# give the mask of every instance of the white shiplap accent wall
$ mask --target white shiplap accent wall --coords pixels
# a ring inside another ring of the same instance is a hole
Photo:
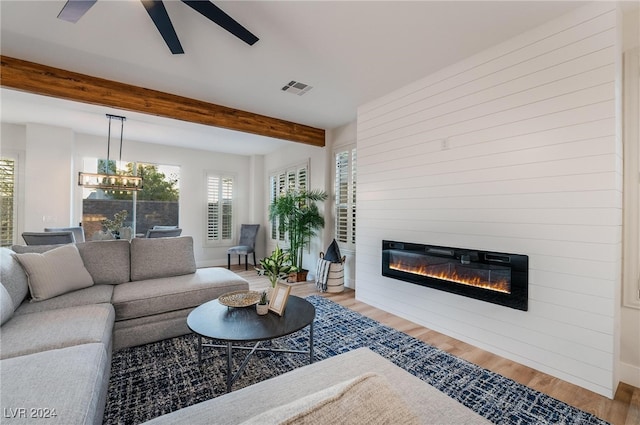
[[[359,108],[357,133],[358,185],[357,299],[612,398],[614,390],[616,308],[615,295],[620,283],[621,215],[621,149],[616,137],[616,4],[606,2],[584,7]],[[381,241],[385,239],[526,254],[530,259],[529,312],[523,312],[395,280],[381,276]]]

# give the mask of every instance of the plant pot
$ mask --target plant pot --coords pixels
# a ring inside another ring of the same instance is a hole
[[[306,282],[308,271],[309,270],[302,269],[301,271],[290,273],[287,281],[290,283],[295,282]]]
[[[269,305],[267,304],[257,304],[256,307],[256,311],[258,315],[265,315],[268,313],[269,309]]]
[[[119,236],[120,239],[129,240],[129,241],[132,239],[133,235],[133,231],[131,227],[121,227],[118,232]]]
[[[101,230],[99,231],[94,233],[92,237],[92,240],[113,240],[115,239],[114,235],[110,232],[106,232]]]

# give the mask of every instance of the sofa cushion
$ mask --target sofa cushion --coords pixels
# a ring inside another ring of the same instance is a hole
[[[409,407],[394,391],[384,377],[373,373],[367,373],[360,376],[295,400],[289,403],[266,411],[242,423],[243,425],[284,424],[332,424],[336,423],[357,425],[373,423],[380,424],[390,424],[417,425],[421,423]]]
[[[159,238],[134,238],[131,242],[131,281],[183,275],[196,272],[196,266],[193,248],[193,238],[189,236],[183,237]]]
[[[15,311],[15,315],[25,314],[64,308],[104,303],[110,303],[113,295],[113,285],[94,285],[87,288],[74,291],[45,300],[33,303],[29,302],[23,302]]]
[[[82,306],[14,316],[10,321],[0,328],[0,333],[2,340],[0,347],[0,358],[4,359],[49,350],[90,343],[101,343],[110,348],[115,314],[111,304],[98,304],[88,306]]]
[[[0,394],[0,403],[8,412],[10,407],[14,409],[25,408],[26,418],[3,418],[2,423],[44,423],[53,425],[58,424],[102,424],[110,369],[110,358],[103,344],[85,344],[57,350],[52,350],[0,361],[0,378],[2,382],[2,390]],[[35,417],[29,417],[33,411]]]
[[[249,290],[248,282],[236,274],[224,268],[204,268],[188,275],[129,282],[115,286],[112,301],[116,311],[116,320],[122,320],[136,318],[195,307],[207,301],[217,298],[224,293],[239,290]]]
[[[29,292],[27,275],[22,267],[14,256],[16,254],[11,250],[7,248],[0,248],[0,280],[10,295],[13,302],[14,308],[17,308],[27,296]]]
[[[10,295],[4,286],[0,282],[0,325],[2,325],[13,316],[14,311],[14,307],[12,299]]]
[[[71,291],[88,287],[93,285],[93,280],[84,265],[76,246],[72,244],[68,244],[41,254],[33,253],[15,254],[18,260],[23,267],[28,277],[28,282],[32,300],[37,301],[45,300]]]
[[[93,241],[76,244],[85,266],[92,277],[95,284],[117,284],[130,281],[130,244],[128,240],[109,240],[105,241]]]
[[[192,332],[187,325],[187,316],[194,308],[180,310],[152,315],[133,319],[117,321],[114,323],[113,336],[113,350],[119,350],[123,348],[138,346],[183,335],[191,334]]]

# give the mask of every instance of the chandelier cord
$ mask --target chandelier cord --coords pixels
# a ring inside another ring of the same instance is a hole
[[[111,130],[111,126],[112,116],[108,114],[107,115],[109,120],[108,131],[108,138],[107,157],[106,170],[106,174],[110,174],[110,148]]]
[[[123,126],[125,118],[123,116],[121,119],[120,144],[119,159],[120,164],[122,160],[122,154],[123,136]]]

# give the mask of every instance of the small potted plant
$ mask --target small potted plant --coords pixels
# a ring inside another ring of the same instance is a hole
[[[267,291],[265,290],[266,291],[262,291],[260,299],[257,305],[256,306],[256,310],[258,315],[265,315],[269,312],[269,307],[267,297]]]
[[[123,226],[125,220],[128,214],[127,210],[122,210],[119,212],[114,214],[113,220],[106,218],[102,223],[107,232],[110,232],[114,237],[118,238],[119,236],[120,230]]]
[[[298,270],[291,264],[290,257],[290,253],[283,250],[277,245],[275,249],[270,256],[260,260],[260,264],[261,268],[256,269],[259,275],[264,275],[268,276],[272,288],[274,288],[279,279],[286,279],[290,273]]]

